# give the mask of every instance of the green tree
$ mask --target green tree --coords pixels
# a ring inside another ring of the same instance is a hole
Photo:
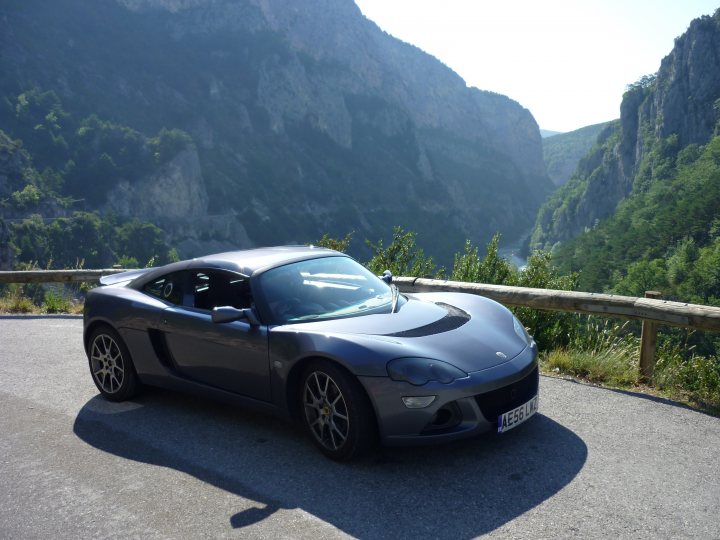
[[[129,255],[136,261],[140,261],[144,262],[154,259],[157,264],[164,264],[168,259],[167,254],[169,249],[165,241],[165,236],[163,231],[158,227],[153,224],[136,220],[132,220],[124,223],[115,229],[114,238],[115,238],[114,251],[121,255]]]
[[[72,131],[70,115],[63,110],[60,100],[54,92],[50,91],[42,92],[38,87],[19,94],[14,105],[14,116],[12,120],[15,125],[11,126],[14,136],[22,140],[26,146],[36,158],[41,166],[59,167],[68,159],[69,149],[66,138]]]
[[[156,137],[150,140],[149,143],[154,153],[154,157],[157,164],[162,164],[168,161],[177,155],[182,150],[192,143],[192,138],[185,132],[179,129],[172,129],[162,128]]]
[[[40,201],[40,192],[33,184],[28,184],[21,191],[17,191],[12,194],[12,200],[15,207],[19,209],[24,209],[36,206]]]
[[[321,239],[316,243],[317,246],[335,250],[344,253],[346,252],[351,241],[354,231],[352,231],[345,236],[345,237],[341,239],[331,238],[327,233],[323,235]]]
[[[621,295],[643,297],[646,291],[654,290],[663,291],[667,290],[668,285],[667,276],[667,268],[664,260],[660,259],[655,259],[650,261],[642,260],[631,264],[625,277],[620,280],[613,288],[614,293]]]
[[[566,347],[582,322],[575,314],[552,311],[546,311],[522,307],[512,309],[518,317],[530,331],[541,350],[549,350],[553,348]],[[549,252],[536,251],[528,258],[528,262],[525,268],[517,274],[516,286],[535,288],[576,291],[578,278],[577,274],[562,275],[552,263],[552,258]]]
[[[393,275],[402,276],[424,277],[428,278],[441,274],[442,270],[436,274],[436,266],[432,257],[426,256],[421,248],[416,245],[416,233],[404,231],[401,227],[395,226],[391,243],[385,248],[381,239],[376,245],[366,240],[373,254],[372,259],[365,265],[376,274],[381,274],[386,270],[390,270]]]

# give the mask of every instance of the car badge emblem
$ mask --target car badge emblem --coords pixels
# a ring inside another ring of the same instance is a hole
[[[494,354],[500,358],[504,359],[507,358],[507,355],[504,353],[500,351],[498,351]]]

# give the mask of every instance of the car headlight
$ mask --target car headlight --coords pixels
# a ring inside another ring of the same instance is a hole
[[[392,360],[387,364],[387,368],[388,374],[392,380],[406,382],[416,386],[420,386],[432,381],[436,381],[442,383],[447,384],[457,379],[467,377],[468,374],[456,367],[446,362],[427,358],[404,357]]]
[[[528,333],[526,329],[518,319],[518,318],[513,316],[513,321],[515,333],[527,344],[530,344],[532,341],[532,337]]]

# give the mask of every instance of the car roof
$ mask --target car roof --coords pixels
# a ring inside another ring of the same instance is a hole
[[[197,258],[188,261],[187,268],[221,268],[235,271],[248,276],[275,267],[298,261],[330,256],[347,256],[334,250],[313,246],[277,246],[275,247],[266,247],[220,253]]]
[[[161,276],[174,272],[198,268],[214,268],[237,272],[246,276],[251,276],[275,267],[299,261],[332,256],[349,257],[343,253],[330,249],[313,246],[277,246],[225,252],[172,263],[164,266],[150,268],[143,271],[128,272],[111,276],[100,283],[106,284],[119,283],[129,279],[131,288],[140,288],[149,282]]]

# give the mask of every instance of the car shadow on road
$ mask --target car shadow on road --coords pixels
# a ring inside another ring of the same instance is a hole
[[[101,450],[128,459],[178,470],[226,491],[258,503],[261,507],[247,509],[228,517],[228,529],[252,526],[283,508],[299,508],[353,536],[365,538],[386,538],[393,535],[447,538],[470,538],[492,531],[552,496],[573,480],[586,462],[587,447],[577,435],[540,413],[524,425],[501,436],[487,436],[443,446],[395,449],[383,448],[356,463],[338,464],[325,459],[306,438],[281,420],[166,391],[152,390],[133,402],[115,404],[96,396],[86,403],[75,418],[74,433],[85,442]]]

